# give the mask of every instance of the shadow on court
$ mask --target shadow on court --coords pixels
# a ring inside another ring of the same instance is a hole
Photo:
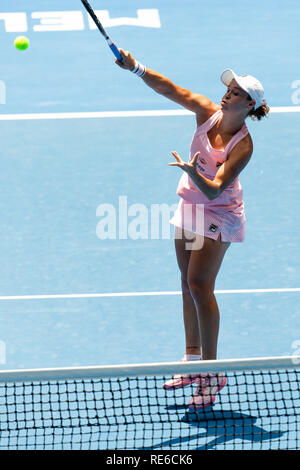
[[[263,442],[281,438],[285,433],[279,430],[269,431],[260,426],[256,425],[257,417],[233,411],[214,411],[210,408],[201,412],[186,412],[179,422],[188,424],[199,429],[199,434],[175,438],[161,442],[153,446],[152,449],[159,448],[185,448],[184,445],[194,450],[221,449],[227,448],[228,449],[237,447],[241,449],[249,443],[253,443],[259,447]],[[186,409],[186,405],[173,405],[168,407],[168,410],[175,410]],[[193,440],[195,444],[195,448],[193,445]]]

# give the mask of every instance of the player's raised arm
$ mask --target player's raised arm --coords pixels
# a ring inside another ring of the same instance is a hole
[[[127,51],[120,49],[122,55],[123,61],[122,63],[116,60],[116,63],[122,68],[135,73],[142,78],[144,82],[156,92],[177,103],[187,109],[193,112],[200,117],[202,114],[207,120],[207,116],[215,112],[218,106],[206,97],[202,95],[181,87],[175,84],[170,80],[161,74],[142,65],[135,61],[132,55]]]

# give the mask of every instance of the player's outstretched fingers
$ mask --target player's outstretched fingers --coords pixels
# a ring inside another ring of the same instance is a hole
[[[176,161],[177,162],[169,163],[167,164],[170,166],[183,166],[184,164],[184,163],[179,155],[176,151],[172,151],[171,154],[175,157]]]
[[[200,152],[196,152],[193,157],[190,163],[192,166],[195,166],[197,161],[198,155],[199,157]]]

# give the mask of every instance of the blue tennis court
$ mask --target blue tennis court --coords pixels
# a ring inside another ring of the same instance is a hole
[[[176,191],[181,170],[169,166],[171,150],[177,150],[186,160],[196,123],[194,116],[151,90],[139,78],[115,66],[113,55],[89,19],[80,2],[62,0],[21,2],[12,0],[7,8],[0,10],[0,53],[2,162],[0,207],[2,220],[1,243],[2,275],[0,279],[1,370],[178,361],[184,352],[180,277],[175,255],[172,226],[162,235],[161,226],[153,236],[152,210],[159,204],[175,208],[179,200]],[[218,355],[220,359],[299,355],[300,344],[299,279],[299,192],[300,60],[298,51],[300,6],[296,0],[235,1],[163,0],[93,0],[93,5],[116,44],[131,53],[147,66],[170,78],[173,82],[219,102],[225,91],[219,76],[227,68],[256,76],[264,83],[266,101],[272,109],[269,117],[259,122],[246,121],[254,142],[254,155],[240,178],[243,188],[247,222],[245,243],[231,243],[217,280],[216,295],[221,315]],[[30,48],[22,53],[13,46],[15,37],[22,34],[30,39]],[[110,211],[106,238],[102,237],[104,209]],[[127,215],[125,222],[119,218],[125,206]]]

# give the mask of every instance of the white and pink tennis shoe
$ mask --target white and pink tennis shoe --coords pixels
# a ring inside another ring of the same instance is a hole
[[[197,388],[188,405],[191,410],[199,410],[211,406],[215,403],[217,393],[222,390],[225,386],[227,382],[226,377],[222,373],[214,374],[201,374],[200,382]]]
[[[200,383],[200,374],[181,374],[183,375],[178,374],[178,375],[173,376],[173,378],[168,381],[164,383],[163,388],[166,390],[174,390],[185,387],[193,383]],[[184,358],[179,361],[182,362],[186,362],[188,361]]]
[[[194,394],[188,404],[189,409],[194,411],[200,410],[213,405],[215,402],[217,393],[223,389],[227,382],[225,375],[221,373],[213,374],[215,373],[203,373],[199,374],[179,374],[174,376],[168,381],[164,383],[163,388],[166,390],[176,390],[185,387],[194,383],[197,384],[197,388]],[[185,357],[179,362],[186,362]]]

